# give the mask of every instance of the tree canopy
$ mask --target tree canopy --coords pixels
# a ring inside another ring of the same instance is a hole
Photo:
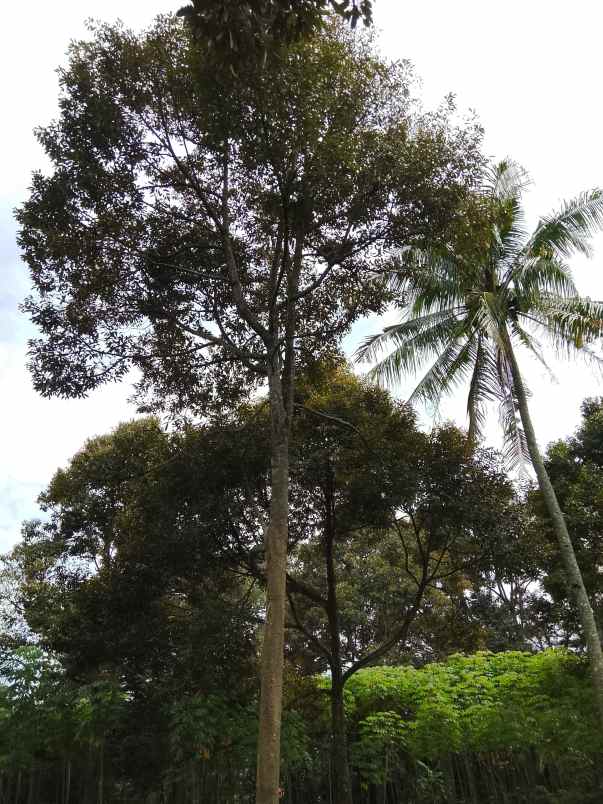
[[[509,351],[502,334],[505,330],[515,345],[525,350],[547,367],[538,335],[543,335],[557,353],[579,356],[598,364],[598,355],[589,347],[601,334],[602,304],[579,296],[567,260],[573,253],[591,255],[590,238],[603,227],[603,191],[596,188],[564,203],[560,209],[541,219],[532,234],[527,231],[521,197],[529,182],[527,174],[516,164],[506,161],[492,167],[483,185],[481,210],[475,219],[468,217],[452,243],[404,251],[391,281],[405,308],[402,321],[367,339],[358,352],[362,359],[375,359],[392,348],[373,370],[374,375],[391,382],[427,363],[431,364],[410,397],[437,404],[443,396],[466,380],[469,388],[467,403],[470,433],[479,437],[488,402],[498,402],[511,466],[530,458],[518,418],[518,389],[513,381]]]
[[[353,42],[336,28],[288,50],[269,74],[251,75],[225,92],[219,76],[203,70],[203,51],[174,19],[164,18],[139,36],[118,26],[98,25],[89,41],[73,43],[68,66],[60,70],[60,118],[37,134],[53,166],[51,174],[35,173],[30,198],[19,211],[20,241],[36,293],[23,306],[42,334],[31,342],[30,363],[36,389],[44,394],[83,395],[96,386],[125,376],[132,365],[140,372],[139,390],[174,398],[180,412],[185,404],[230,403],[266,377],[273,348],[283,351],[295,309],[296,360],[319,355],[364,311],[381,308],[383,293],[366,273],[388,263],[396,247],[446,230],[480,163],[478,128],[453,128],[449,110],[420,115],[409,95],[411,79],[407,66],[382,63],[362,40]]]
[[[192,0],[189,4],[181,7],[177,13],[186,19],[195,33],[223,60],[227,60],[235,74],[242,64],[255,58],[255,66],[266,61],[281,44],[289,44],[314,33],[323,26],[328,11],[334,12],[350,23],[353,30],[360,19],[368,27],[372,22],[373,0],[246,0],[240,3],[229,0]]]
[[[372,0],[193,0],[137,33],[120,24],[90,24],[88,39],[72,43],[60,78],[59,117],[36,132],[50,167],[34,174],[29,197],[18,210],[19,240],[34,288],[22,307],[37,330],[27,353],[35,389],[45,396],[80,397],[109,382],[131,381],[141,417],[88,441],[39,496],[42,517],[23,524],[22,540],[0,565],[0,800],[18,804],[190,804],[235,802],[356,804],[599,801],[602,786],[603,657],[597,620],[601,607],[602,402],[586,401],[583,425],[573,437],[540,454],[515,349],[521,346],[544,364],[536,333],[545,334],[557,350],[600,358],[590,347],[602,335],[603,305],[578,296],[567,261],[572,253],[590,254],[589,238],[603,226],[603,193],[586,191],[526,231],[520,202],[527,176],[509,160],[486,172],[477,120],[458,118],[452,96],[428,113],[417,100],[412,66],[382,58],[370,33],[352,30],[372,23]],[[352,373],[339,348],[356,321],[394,305],[403,319],[365,342],[359,354],[371,358],[394,346],[372,375],[391,380],[431,363],[412,398],[433,401],[467,379],[469,433],[447,423],[423,432],[410,405]],[[507,475],[502,456],[479,445],[486,405],[499,401],[510,462],[529,454],[540,488],[519,488]]]
[[[602,623],[603,587],[603,548],[601,524],[603,496],[603,421],[601,399],[586,399],[582,405],[582,422],[574,434],[549,446],[545,457],[547,469],[564,511],[575,552],[598,621]],[[581,639],[575,610],[571,604],[571,594],[558,555],[549,549],[543,584],[551,599],[549,603],[551,615],[560,622],[563,639],[569,645],[580,644]],[[536,516],[537,527],[542,533],[544,543],[549,545],[554,536],[546,516],[541,495],[535,492],[531,495],[531,508]]]

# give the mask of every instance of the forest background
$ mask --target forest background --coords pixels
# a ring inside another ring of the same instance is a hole
[[[485,153],[496,160],[510,155],[527,169],[535,182],[525,199],[529,225],[534,225],[539,215],[558,206],[560,200],[602,182],[603,162],[599,139],[603,114],[598,98],[597,32],[603,20],[603,11],[587,0],[574,3],[571,16],[560,0],[548,4],[545,17],[539,4],[509,2],[502,13],[494,6],[471,0],[449,3],[433,0],[411,5],[382,0],[375,5],[375,25],[384,56],[412,60],[423,83],[418,93],[427,107],[435,107],[447,93],[456,93],[459,112],[475,109],[485,129]],[[0,371],[2,386],[11,390],[2,400],[0,474],[0,552],[8,549],[18,540],[21,521],[38,513],[35,499],[57,467],[64,464],[88,437],[105,432],[136,412],[128,403],[128,383],[99,389],[86,400],[44,400],[33,392],[25,364],[26,342],[34,330],[17,308],[28,289],[27,275],[16,248],[12,208],[24,200],[32,169],[43,164],[43,156],[31,131],[55,116],[58,90],[55,68],[62,63],[69,40],[83,35],[85,18],[121,19],[136,29],[148,23],[155,14],[172,10],[159,0],[129,3],[63,0],[50,6],[42,4],[33,11],[26,5],[12,4],[5,10],[6,21],[0,33],[0,59],[5,107],[11,109],[10,124],[0,130],[2,181],[0,189]],[[578,423],[582,398],[599,394],[598,383],[585,366],[553,363],[559,382],[554,386],[540,366],[530,365],[533,413],[541,446],[570,433]],[[571,259],[579,291],[595,298],[603,297],[603,273],[596,268],[603,257],[603,237],[594,239],[595,260]],[[440,417],[466,424],[463,393],[443,404]],[[352,351],[364,335],[377,329],[375,321],[358,323],[346,344]],[[495,410],[487,428],[486,442],[499,447],[500,433]],[[422,421],[427,425],[435,412],[421,410]],[[411,390],[413,381],[398,389],[402,398]]]

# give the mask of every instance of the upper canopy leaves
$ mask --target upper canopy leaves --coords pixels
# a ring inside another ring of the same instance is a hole
[[[361,18],[367,27],[372,21],[372,0],[279,0],[192,0],[189,4],[181,7],[177,13],[186,19],[195,33],[221,58],[228,61],[233,71],[238,72],[234,65],[260,56],[264,62],[279,45],[291,43],[311,34],[323,26],[327,14],[331,9],[350,23],[354,29]]]
[[[329,351],[357,316],[380,308],[387,293],[379,276],[398,247],[446,232],[464,193],[478,173],[480,130],[474,126],[454,128],[450,108],[422,115],[409,95],[411,78],[407,64],[387,64],[375,56],[369,43],[336,26],[280,52],[266,69],[232,82],[211,66],[206,50],[176,18],[159,18],[151,29],[138,36],[118,25],[93,27],[92,40],[71,45],[69,65],[61,71],[60,118],[37,133],[53,166],[49,174],[35,173],[30,198],[18,212],[21,244],[36,292],[23,306],[42,334],[30,344],[30,364],[36,389],[47,395],[77,396],[136,367],[141,375],[139,390],[172,402],[178,411],[188,404],[229,403],[245,395],[293,346],[300,363]]]

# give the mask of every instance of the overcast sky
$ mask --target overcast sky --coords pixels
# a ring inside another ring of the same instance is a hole
[[[435,106],[449,92],[456,94],[459,108],[476,110],[486,131],[486,153],[496,160],[508,155],[527,167],[535,184],[525,201],[531,223],[580,191],[603,184],[600,42],[603,11],[594,0],[575,0],[570,4],[556,0],[508,0],[496,3],[479,0],[376,0],[376,21],[383,50],[390,57],[411,59],[423,81],[422,93],[426,106]],[[65,464],[86,438],[104,432],[135,413],[127,403],[129,389],[124,385],[102,389],[84,401],[41,400],[34,392],[25,366],[26,341],[33,331],[16,308],[28,289],[27,276],[16,247],[12,208],[25,199],[31,171],[45,163],[31,132],[34,126],[46,123],[55,115],[58,86],[54,70],[63,60],[69,40],[85,35],[84,20],[91,17],[112,21],[119,17],[132,27],[144,26],[154,14],[176,10],[180,0],[56,0],[52,3],[10,3],[3,8],[0,53],[4,122],[0,130],[0,369],[2,393],[0,425],[0,553],[18,541],[21,520],[36,515],[35,499],[58,466]],[[600,394],[601,381],[578,365],[554,364],[559,383],[552,385],[537,366],[528,364],[529,383],[533,393],[532,409],[541,445],[570,433],[578,423],[580,401],[587,396]],[[593,261],[575,260],[573,265],[580,292],[603,299],[603,238],[598,237]],[[442,414],[465,425],[462,395],[443,406]],[[496,415],[488,427],[488,441],[498,444]]]

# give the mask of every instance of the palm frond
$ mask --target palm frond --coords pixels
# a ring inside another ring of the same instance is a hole
[[[580,349],[580,355],[583,361],[592,368],[603,378],[603,357],[588,346],[586,345]]]
[[[503,434],[503,455],[505,464],[508,471],[515,470],[525,471],[525,467],[530,464],[530,457],[525,433],[519,420],[516,403],[511,395],[505,395],[501,401],[499,409],[499,418]]]
[[[467,402],[467,411],[469,419],[468,439],[473,445],[482,434],[486,416],[485,405],[499,397],[499,386],[495,360],[488,339],[484,337],[483,333],[478,333],[477,340],[474,367],[471,378]]]
[[[440,353],[463,336],[463,324],[456,319],[452,318],[405,339],[400,337],[398,345],[394,350],[375,365],[368,376],[380,383],[389,386],[395,386],[403,377],[417,373],[425,363],[437,358]],[[396,340],[398,333],[393,333],[392,340]],[[404,325],[399,325],[390,329],[394,330]]]
[[[508,470],[518,469],[522,472],[530,461],[530,457],[525,433],[519,418],[518,407],[510,367],[503,350],[498,349],[496,360],[500,392],[499,416],[501,427],[503,431],[503,456]]]
[[[513,160],[507,158],[498,163],[491,168],[488,174],[487,189],[489,195],[493,198],[500,200],[508,199],[514,197],[520,197],[531,184],[531,180],[528,173],[523,167]]]
[[[406,299],[409,307],[415,316],[421,316],[457,305],[463,300],[463,287],[461,281],[463,274],[458,262],[440,250],[420,249],[407,249],[401,259],[401,269],[390,276],[389,287],[392,292]]]
[[[499,292],[486,291],[482,292],[477,295],[478,303],[475,308],[473,323],[475,327],[479,327],[495,344],[500,345],[500,327],[504,313],[504,308],[501,303],[502,300]]]
[[[445,310],[401,322],[387,327],[380,333],[366,338],[356,350],[354,357],[356,363],[378,360],[386,350],[393,347],[395,351],[400,351],[400,367],[403,373],[410,373],[417,370],[431,355],[446,345],[459,329],[463,320],[458,316],[463,313],[463,308]]]
[[[507,284],[514,284],[519,300],[523,297],[529,300],[544,294],[553,294],[565,298],[577,296],[577,291],[569,267],[562,261],[554,256],[527,256],[515,262],[508,273]]]
[[[470,335],[467,337],[459,338],[449,343],[413,390],[408,401],[411,402],[419,400],[437,405],[443,396],[467,379],[471,366],[475,362],[476,352],[476,338]]]
[[[603,229],[603,190],[597,188],[583,193],[573,199],[564,203],[558,211],[549,216],[542,218],[537,227],[526,248],[526,253],[531,256],[559,255],[566,258],[577,252],[591,257],[592,251],[589,241],[592,236]]]
[[[490,258],[496,261],[499,274],[504,275],[509,267],[513,265],[528,239],[529,235],[526,225],[525,217],[521,202],[520,196],[513,196],[500,203],[496,226],[498,237],[492,241],[494,248]]]
[[[555,375],[545,359],[539,342],[534,337],[531,333],[527,332],[516,320],[510,323],[511,333],[519,342],[519,343],[531,353],[546,371],[552,381],[556,381]]]
[[[554,294],[549,293],[539,295],[526,318],[536,323],[546,332],[553,347],[561,355],[573,354],[575,350],[581,350],[585,345],[594,343],[603,336],[603,303],[578,296],[571,298],[561,298]]]

